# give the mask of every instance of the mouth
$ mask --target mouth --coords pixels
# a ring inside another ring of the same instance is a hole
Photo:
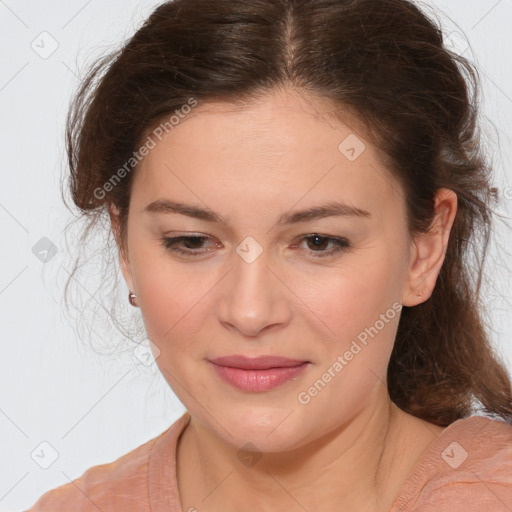
[[[275,356],[263,356],[255,358],[248,358],[244,356],[235,355],[217,358],[210,361],[217,374],[226,382],[235,387],[242,390],[252,392],[260,392],[267,391],[292,380],[305,370],[311,364],[309,361],[293,359]]]

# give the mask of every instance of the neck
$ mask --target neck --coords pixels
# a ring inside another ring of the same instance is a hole
[[[373,403],[345,424],[312,442],[291,451],[256,454],[249,452],[241,454],[240,450],[226,443],[192,417],[178,444],[177,453],[177,476],[180,499],[184,511],[194,506],[198,510],[216,511],[283,510],[299,505],[306,510],[322,510],[326,511],[355,510],[374,511],[389,510],[403,483],[428,444],[439,434],[439,427],[428,428],[428,424],[403,412],[390,401],[386,390],[385,397],[378,397],[377,406]],[[418,432],[423,434],[418,443]]]

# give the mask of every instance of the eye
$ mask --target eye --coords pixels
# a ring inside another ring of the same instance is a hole
[[[210,251],[202,246],[207,241],[211,238],[204,235],[182,235],[174,237],[161,237],[161,243],[165,249],[185,256],[200,256]],[[301,239],[307,243],[309,247],[313,247],[314,250],[308,251],[312,257],[317,258],[331,256],[342,251],[347,252],[351,249],[351,245],[347,239],[316,234],[303,235]],[[330,244],[334,246],[329,250],[324,249]]]
[[[302,238],[309,246],[315,248],[315,250],[309,251],[312,257],[318,258],[331,256],[341,251],[348,252],[351,248],[350,242],[344,238],[332,237],[318,234],[314,234],[304,235]],[[333,248],[329,250],[323,250],[328,244],[333,244]]]
[[[188,256],[199,256],[209,251],[202,250],[200,251],[196,250],[201,248],[201,246],[204,241],[209,239],[209,237],[200,235],[181,235],[183,236],[171,237],[162,237],[161,242],[165,249]],[[185,249],[179,246],[180,244],[185,246]]]

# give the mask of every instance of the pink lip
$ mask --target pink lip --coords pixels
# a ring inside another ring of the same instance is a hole
[[[255,358],[248,358],[244,356],[233,355],[225,357],[217,358],[210,361],[218,374],[223,380],[240,389],[247,391],[265,391],[276,387],[292,379],[297,376],[309,365],[309,361],[297,360],[274,356],[263,356]]]

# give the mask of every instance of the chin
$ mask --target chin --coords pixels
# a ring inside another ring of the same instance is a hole
[[[215,425],[215,429],[218,435],[222,436],[226,442],[237,448],[241,448],[251,442],[260,452],[277,452],[290,450],[296,447],[303,434],[304,422],[293,410],[265,408],[253,408],[249,411],[241,410],[223,414],[224,418],[229,419],[226,423],[229,434]]]

